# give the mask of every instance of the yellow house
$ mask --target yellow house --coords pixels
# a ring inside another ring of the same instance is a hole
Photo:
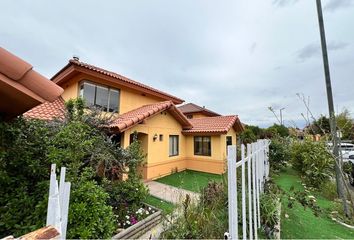
[[[243,127],[237,115],[222,116],[204,108],[194,112],[192,117],[188,117],[191,113],[184,111],[182,105],[179,109],[176,105],[183,103],[181,99],[113,72],[84,63],[75,58],[70,60],[67,65],[52,77],[52,81],[64,89],[63,96],[53,103],[45,103],[27,112],[25,116],[29,117],[47,119],[59,117],[64,107],[64,101],[81,96],[85,99],[87,104],[97,106],[108,112],[116,113],[116,117],[109,127],[116,136],[120,145],[125,148],[130,145],[135,132],[146,155],[146,163],[142,167],[143,179],[155,179],[169,174],[187,169],[219,174],[225,172],[225,162],[227,145],[235,144],[237,133],[243,131]],[[194,104],[189,106],[200,107]]]

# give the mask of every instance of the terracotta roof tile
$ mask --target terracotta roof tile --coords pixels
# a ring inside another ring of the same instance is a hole
[[[146,105],[128,112],[120,115],[110,124],[109,128],[118,128],[119,132],[122,132],[135,125],[150,117],[155,115],[163,111],[167,110],[181,123],[184,128],[191,128],[192,126],[188,120],[175,106],[172,101],[163,101],[165,102],[160,102],[152,104]]]
[[[0,94],[1,98],[0,105],[0,114],[6,120],[8,120],[23,113],[36,106],[47,101],[53,101],[62,94],[64,90],[54,83],[50,81],[45,77],[34,70],[30,64],[1,47],[0,48]]]
[[[149,92],[153,95],[155,94],[172,101],[177,104],[184,102],[185,101],[177,97],[144,84],[133,80],[114,72],[86,63],[80,61],[75,59],[70,59],[68,64],[56,74],[51,78],[54,82],[56,82],[55,78],[72,65],[78,66],[98,73],[101,74],[108,76],[121,81],[125,83],[138,88],[142,90],[143,91]]]
[[[65,106],[64,101],[61,96],[53,102],[46,102],[36,107],[35,107],[23,114],[25,118],[32,118],[44,120],[62,119],[64,119],[65,110]]]
[[[185,114],[194,113],[198,113],[202,112],[209,116],[219,116],[221,115],[208,109],[204,107],[201,107],[195,104],[191,103],[188,103],[178,107],[181,111],[181,112]]]
[[[203,118],[189,119],[190,122],[193,126],[193,128],[188,130],[181,131],[185,134],[226,134],[230,129],[232,126],[237,131],[242,131],[243,129],[238,117],[239,116],[233,115],[229,116],[227,116],[209,117]]]

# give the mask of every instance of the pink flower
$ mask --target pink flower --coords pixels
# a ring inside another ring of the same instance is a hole
[[[131,225],[137,224],[136,223],[138,222],[136,218],[133,216],[132,215],[130,219]]]

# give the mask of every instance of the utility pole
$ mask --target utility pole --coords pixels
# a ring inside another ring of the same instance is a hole
[[[341,175],[341,170],[339,162],[338,140],[337,133],[336,128],[337,130],[336,124],[334,108],[330,74],[328,57],[326,40],[325,33],[323,16],[321,0],[316,0],[317,6],[318,17],[320,34],[323,59],[325,77],[327,96],[329,110],[330,124],[332,138],[333,146],[333,153],[335,157],[335,168],[337,188],[337,192],[340,198],[342,199],[345,213],[348,215],[348,211],[346,199],[344,189],[344,183],[343,179]]]
[[[286,108],[281,108],[280,111],[280,120],[281,126],[283,126],[283,122],[282,111]]]

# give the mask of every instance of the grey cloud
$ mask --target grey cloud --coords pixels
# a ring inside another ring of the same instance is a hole
[[[253,42],[249,49],[250,54],[253,54],[255,51],[257,47],[257,43],[255,42]]]
[[[311,58],[321,56],[321,48],[320,44],[312,43],[304,47],[297,52],[297,57],[300,61],[304,61]],[[349,46],[349,43],[343,42],[330,42],[327,47],[329,51],[336,51],[344,49]]]
[[[297,0],[273,0],[272,4],[275,6],[280,7],[288,6],[289,5],[294,4],[299,1]]]
[[[331,0],[325,5],[324,10],[331,12],[333,12],[337,10],[353,6],[353,0]]]
[[[276,104],[286,107],[284,114],[285,121],[302,121],[301,114],[305,110],[296,97],[295,92],[303,92],[313,98],[312,104],[315,114],[326,113],[328,107],[324,104],[325,88],[323,84],[323,68],[319,65],[320,61],[310,61],[305,64],[292,64],[299,54],[305,60],[315,56],[320,57],[320,46],[314,43],[302,52],[302,47],[313,41],[312,33],[318,30],[312,11],[294,11],[290,8],[283,11],[274,11],[274,7],[293,6],[309,9],[314,7],[314,1],[280,1],[248,0],[215,2],[211,0],[177,1],[152,0],[147,2],[106,0],[104,4],[94,1],[77,0],[72,3],[66,0],[60,2],[41,0],[31,2],[20,0],[23,7],[19,8],[12,0],[1,0],[0,8],[4,10],[0,17],[0,45],[31,63],[36,70],[50,77],[66,64],[73,54],[79,55],[81,60],[116,72],[196,104],[203,105],[221,114],[239,114],[241,121],[266,127],[276,121],[267,107]],[[354,39],[354,32],[347,30],[354,18],[354,9],[350,8],[348,15],[338,15],[327,22],[326,29],[334,31],[342,42],[328,44],[330,49],[337,52],[335,61],[330,65],[338,71],[332,71],[334,97],[339,107],[346,106],[354,113],[354,101],[348,87],[352,84],[354,48],[348,47],[349,39]],[[85,3],[85,12],[76,10]],[[300,50],[292,55],[294,47]]]

